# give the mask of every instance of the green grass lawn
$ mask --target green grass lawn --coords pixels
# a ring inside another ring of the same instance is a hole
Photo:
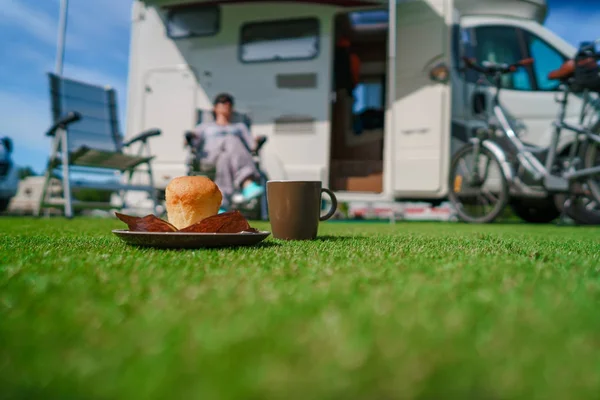
[[[253,248],[178,251],[131,248],[109,232],[125,225],[116,220],[0,218],[0,398],[55,399],[267,399],[380,399],[403,398],[440,399],[560,399],[597,398],[600,388],[600,236],[596,228],[513,225],[476,226],[459,224],[427,223],[372,224],[366,223],[323,223],[320,229],[321,239],[311,242],[281,242],[271,238]],[[257,228],[270,228],[266,223],[252,223]]]

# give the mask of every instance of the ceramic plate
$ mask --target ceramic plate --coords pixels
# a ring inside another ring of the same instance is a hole
[[[257,233],[248,232],[238,233],[186,233],[164,232],[133,232],[126,230],[112,230],[113,233],[127,243],[132,245],[141,246],[163,248],[186,248],[190,249],[199,248],[238,246],[248,246],[257,244],[269,236],[271,232],[265,231],[260,231]]]

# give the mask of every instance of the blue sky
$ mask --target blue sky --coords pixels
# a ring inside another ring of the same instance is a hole
[[[50,110],[47,78],[46,73],[54,70],[59,6],[59,0],[0,0],[0,34],[3,39],[0,43],[0,52],[2,59],[0,66],[0,136],[10,136],[15,142],[14,160],[21,165],[31,165],[38,173],[43,170],[48,155],[50,144],[44,133],[50,123]],[[117,89],[121,117],[124,118],[126,110],[126,89],[128,65],[131,2],[127,0],[69,0],[69,19],[64,70],[66,76],[95,83],[112,85]],[[575,46],[581,41],[600,37],[600,2],[596,0],[548,0],[550,12],[546,25]],[[121,129],[125,128],[125,121],[121,119]]]

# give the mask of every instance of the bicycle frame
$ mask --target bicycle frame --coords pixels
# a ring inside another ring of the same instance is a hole
[[[556,203],[562,200],[558,193],[567,193],[562,210],[570,210],[572,200],[577,202],[573,212],[577,221],[593,216],[587,206],[578,199],[587,199],[590,190],[596,202],[600,197],[596,183],[590,180],[588,176],[600,174],[600,166],[596,167],[594,150],[600,142],[600,136],[583,126],[598,127],[600,112],[600,100],[591,100],[588,94],[597,91],[600,86],[596,78],[597,66],[589,67],[589,58],[581,58],[579,53],[574,59],[564,63],[560,70],[553,71],[549,76],[558,78],[560,82],[560,93],[556,99],[561,106],[552,125],[553,129],[549,145],[545,147],[528,144],[521,140],[519,131],[521,123],[505,109],[500,100],[503,76],[514,72],[519,68],[533,64],[533,58],[523,59],[512,64],[487,61],[479,63],[463,56],[466,66],[482,74],[476,85],[487,81],[491,90],[496,91],[483,102],[487,104],[482,115],[485,126],[476,129],[474,137],[454,155],[451,162],[450,183],[453,189],[450,193],[450,198],[461,218],[468,222],[491,222],[501,214],[505,206],[510,205],[521,218],[538,222],[548,222],[557,217],[561,207]],[[583,87],[584,99],[579,117],[579,125],[565,121],[569,95],[578,92]],[[564,129],[574,132],[574,140],[568,140],[569,154],[559,153],[560,136]],[[595,126],[586,121],[588,105],[592,106]],[[523,198],[540,198],[541,202],[529,202]],[[463,190],[463,181],[469,181],[468,190]],[[578,169],[580,162],[592,168]],[[531,213],[531,205],[542,214]],[[500,170],[489,168],[496,163]],[[584,146],[580,147],[580,142],[585,140]],[[485,160],[480,159],[481,154],[485,156]],[[574,185],[574,180],[582,180]],[[478,95],[471,98],[477,101]]]
[[[579,145],[581,136],[584,136],[586,141],[593,142],[600,144],[600,135],[597,134],[587,129],[582,128],[584,121],[585,110],[590,102],[588,90],[584,91],[584,103],[583,103],[580,117],[580,121],[578,125],[574,125],[567,122],[562,119],[560,119],[554,123],[554,126],[560,130],[564,129],[576,133],[575,140],[570,152],[569,157],[570,161],[576,157],[577,149]],[[583,177],[589,177],[587,176],[598,174],[599,168],[594,167],[575,172],[571,172],[564,175],[568,179],[577,179]],[[599,114],[600,110],[597,106],[595,112]]]
[[[581,126],[574,125],[565,121],[568,100],[568,96],[572,93],[568,85],[563,91],[563,98],[557,101],[562,105],[556,119],[553,123],[554,129],[550,146],[545,149],[531,147],[523,143],[518,136],[515,129],[501,103],[499,97],[501,89],[501,74],[499,73],[494,78],[495,93],[492,99],[491,113],[495,118],[504,136],[513,148],[511,152],[516,158],[520,166],[526,170],[536,182],[540,182],[546,190],[554,192],[569,192],[570,182],[600,174],[600,166],[574,171],[571,164],[570,170],[558,175],[552,175],[551,170],[556,161],[560,135],[564,129],[575,133],[575,143],[572,147],[569,160],[573,161],[575,157],[575,152],[581,136],[585,136],[585,140],[591,141],[600,144],[600,136]],[[548,150],[545,166],[534,154],[535,150],[539,151]],[[496,130],[495,125],[488,116],[488,123],[492,131]],[[514,179],[507,177],[511,185],[515,184]],[[506,153],[505,148],[500,149]],[[488,141],[494,139],[484,139]]]

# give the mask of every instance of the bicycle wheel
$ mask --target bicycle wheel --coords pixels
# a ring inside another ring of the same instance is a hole
[[[600,144],[588,141],[585,145],[583,157],[583,165],[584,169],[596,167],[600,166]],[[600,203],[600,174],[598,175],[592,176],[585,181],[595,202]],[[600,132],[600,121],[592,127],[591,131],[597,134]]]
[[[600,166],[600,145],[594,143],[590,143],[586,145],[583,163],[585,168],[591,168]],[[589,177],[586,182],[590,190],[591,195],[596,202],[600,202],[600,175]]]
[[[475,157],[473,144],[468,144],[458,151],[452,158],[449,177],[449,198],[461,220],[471,223],[489,223],[494,221],[504,209],[508,203],[509,196],[508,191],[508,183],[498,160],[491,151],[484,147],[480,147],[479,154]],[[477,165],[477,171],[474,170]]]
[[[557,208],[561,211],[564,209],[565,214],[574,221],[577,225],[600,225],[600,203],[596,202],[591,196],[579,195],[556,194],[555,197],[555,203]],[[565,202],[569,197],[569,201],[565,208]]]

